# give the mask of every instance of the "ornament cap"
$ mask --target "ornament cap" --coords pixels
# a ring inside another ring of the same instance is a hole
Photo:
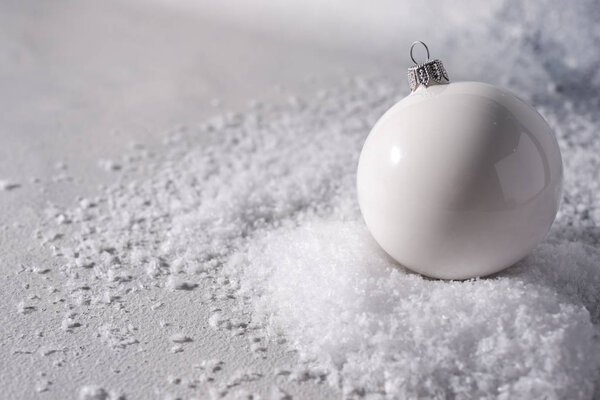
[[[449,80],[448,75],[441,61],[437,59],[431,60],[430,57],[429,50],[425,43],[421,41],[416,41],[412,43],[410,50],[410,56],[415,65],[408,68],[408,78],[411,91],[415,91],[419,86],[423,86],[427,87],[436,84],[448,84]],[[413,50],[416,44],[420,44],[427,50],[427,60],[422,63],[418,63],[413,56]]]

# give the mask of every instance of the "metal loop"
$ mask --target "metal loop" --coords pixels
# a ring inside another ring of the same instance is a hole
[[[420,41],[416,41],[414,42],[413,42],[410,48],[410,56],[415,65],[416,65],[420,64],[414,59],[413,54],[413,50],[415,46],[415,45],[420,44],[424,47],[427,53],[427,60],[431,59],[430,58],[430,55],[429,50],[427,46],[424,42]]]

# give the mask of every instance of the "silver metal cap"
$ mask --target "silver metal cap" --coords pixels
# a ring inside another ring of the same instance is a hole
[[[414,91],[421,85],[427,87],[436,84],[449,84],[449,79],[447,73],[441,61],[436,59],[430,61],[430,57],[428,47],[422,41],[416,41],[411,45],[410,52],[410,56],[415,65],[409,68],[408,69],[408,78],[411,90]],[[413,50],[416,44],[420,44],[424,46],[427,52],[427,60],[422,64],[417,63],[413,56]]]

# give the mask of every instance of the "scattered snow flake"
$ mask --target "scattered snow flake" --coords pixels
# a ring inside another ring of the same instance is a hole
[[[184,290],[189,291],[195,289],[198,285],[198,284],[184,280],[178,277],[172,276],[170,276],[167,282],[167,287],[172,290]]]
[[[184,343],[191,342],[192,340],[192,338],[188,336],[183,333],[179,332],[180,333],[176,333],[170,336],[170,340],[175,343]]]
[[[89,386],[84,386],[80,388],[79,395],[79,400],[110,400],[110,393],[102,387],[94,385],[87,385]]]
[[[6,180],[0,180],[0,190],[8,191],[16,189],[20,187],[21,185],[18,183]]]

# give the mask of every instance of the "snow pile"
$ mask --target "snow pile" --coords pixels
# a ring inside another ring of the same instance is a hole
[[[600,270],[596,267],[599,253],[578,245],[545,245],[538,249],[533,257],[514,269],[495,278],[463,282],[445,282],[426,279],[398,268],[374,243],[362,223],[319,223],[272,232],[251,245],[248,254],[249,266],[245,269],[244,284],[256,305],[257,312],[267,318],[271,315],[275,328],[293,339],[303,358],[329,367],[333,372],[329,377],[332,383],[341,383],[346,395],[366,393],[383,393],[392,398],[444,398],[450,395],[479,398],[494,394],[501,398],[590,398],[597,375],[598,345],[594,340],[596,329],[590,322],[590,316],[577,292],[565,295],[556,290],[558,286],[582,285],[591,299],[600,282]]]
[[[397,266],[373,243],[361,220],[355,193],[355,168],[362,143],[376,119],[407,91],[406,83],[380,79],[350,79],[333,90],[323,91],[308,103],[292,98],[288,105],[274,107],[255,105],[244,114],[229,114],[192,128],[183,128],[171,136],[164,151],[155,153],[136,146],[127,158],[105,167],[117,174],[118,182],[94,198],[82,199],[71,209],[51,208],[39,236],[61,261],[64,291],[68,293],[63,328],[71,333],[88,329],[88,308],[115,308],[146,301],[145,292],[156,289],[186,295],[202,290],[207,301],[235,301],[239,314],[217,309],[207,320],[211,328],[248,336],[255,352],[262,352],[265,345],[256,331],[284,336],[304,361],[289,379],[325,379],[341,388],[347,397],[367,395],[394,398],[591,398],[599,375],[600,265],[600,214],[598,118],[585,100],[559,88],[560,83],[548,69],[549,86],[531,86],[529,101],[535,101],[556,131],[565,161],[566,184],[563,206],[549,238],[526,261],[492,278],[462,282],[446,282],[424,279]],[[110,348],[119,349],[139,343],[134,328],[105,322],[94,334]],[[489,60],[477,67],[494,83],[513,82]],[[225,387],[212,390],[220,396],[241,383],[261,379],[253,371],[243,371]],[[197,333],[188,332],[171,335],[175,354]],[[551,65],[555,57],[543,40],[535,54]],[[82,390],[84,398],[104,398],[107,394],[95,388]],[[36,311],[25,302],[18,310],[24,314]],[[549,33],[545,29],[538,34],[546,40]],[[590,85],[600,86],[592,75]]]

